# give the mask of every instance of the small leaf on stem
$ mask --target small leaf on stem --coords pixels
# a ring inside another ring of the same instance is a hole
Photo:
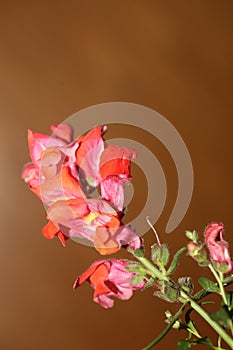
[[[167,271],[168,276],[169,275],[173,273],[177,267],[179,260],[182,254],[186,249],[186,247],[183,247],[179,249],[174,256],[172,261]]]
[[[202,287],[204,289],[208,292],[213,292],[220,293],[220,290],[218,286],[212,281],[205,277],[200,277],[198,280],[199,283]]]

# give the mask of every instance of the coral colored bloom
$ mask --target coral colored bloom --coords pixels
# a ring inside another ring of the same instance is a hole
[[[93,297],[94,301],[98,303],[105,308],[111,308],[114,304],[114,300],[111,299],[111,297],[116,297],[122,300],[128,300],[132,295],[134,290],[139,290],[143,288],[145,284],[145,281],[133,286],[129,285],[131,280],[135,274],[131,272],[126,271],[125,269],[128,265],[127,261],[115,259],[110,260],[102,260],[94,262],[88,269],[77,278],[74,284],[73,288],[75,289],[81,285],[87,280],[94,289],[94,295]]]
[[[47,213],[48,218],[56,228],[51,235],[50,230],[50,225],[43,228],[43,233],[46,238],[52,238],[57,235],[57,231],[62,232],[67,237],[76,239],[76,237],[85,238],[92,242],[97,250],[103,255],[115,253],[115,252],[119,251],[122,245],[129,245],[135,249],[139,248],[141,245],[141,241],[137,234],[125,226],[122,225],[118,217],[117,213],[106,201],[98,199],[88,199],[79,198],[74,199],[58,201],[50,206]]]
[[[102,198],[111,202],[118,211],[122,211],[124,206],[124,182],[130,179],[130,160],[136,157],[136,153],[133,149],[125,148],[121,148],[118,146],[110,146],[106,147],[102,135],[106,130],[106,126],[100,127],[99,126],[94,128],[85,136],[79,139],[80,146],[76,151],[77,164],[85,179],[88,185],[92,187],[96,187],[100,185]]]
[[[206,227],[205,232],[205,237],[206,243],[210,253],[211,258],[215,261],[220,262],[218,263],[226,262],[228,265],[228,272],[232,270],[233,266],[229,251],[228,242],[227,242],[223,239],[224,231],[224,224],[220,223],[211,223]]]
[[[51,126],[52,136],[35,133],[28,131],[28,141],[32,162],[24,167],[22,176],[29,187],[48,207],[47,216],[49,220],[48,224],[43,228],[42,233],[48,240],[57,236],[65,247],[66,239],[78,237],[88,239],[102,255],[114,253],[120,249],[122,245],[129,246],[137,250],[141,245],[141,240],[135,233],[127,227],[123,226],[119,218],[119,212],[123,210],[124,194],[124,181],[130,178],[130,159],[135,156],[135,152],[131,149],[114,146],[106,147],[102,136],[107,127],[95,127],[86,136],[81,136],[76,140],[72,142],[72,127],[65,125]],[[100,186],[102,199],[85,198],[90,188]]]

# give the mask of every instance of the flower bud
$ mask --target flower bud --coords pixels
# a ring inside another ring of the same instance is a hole
[[[189,242],[187,246],[188,254],[196,260],[200,265],[204,265],[208,264],[208,262],[206,252],[203,248],[203,245],[198,243],[190,242]]]
[[[218,270],[220,269],[221,271],[221,264],[223,264],[222,269],[225,272],[229,272],[231,271],[233,267],[232,260],[230,256],[229,247],[228,242],[227,242],[223,239],[224,231],[224,225],[221,223],[211,223],[206,227],[205,232],[205,240],[210,253],[210,256],[212,260],[220,264],[220,265],[218,265]],[[227,267],[226,269],[226,265],[227,263]]]

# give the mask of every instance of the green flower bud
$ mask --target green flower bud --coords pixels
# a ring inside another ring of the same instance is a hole
[[[193,258],[200,264],[198,265],[208,265],[209,262],[208,261],[206,252],[204,249],[202,244],[191,242],[189,242],[187,246],[188,254]]]

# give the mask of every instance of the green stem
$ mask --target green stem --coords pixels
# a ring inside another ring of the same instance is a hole
[[[221,345],[221,341],[222,339],[219,335],[218,340],[218,346],[220,349]]]
[[[176,321],[175,316],[180,312],[182,313],[183,309],[187,304],[188,301],[192,308],[212,327],[225,342],[229,345],[232,350],[233,348],[233,340],[218,323],[211,319],[208,313],[193,299],[187,294],[181,290],[181,295],[185,300],[181,308],[178,312],[174,317],[174,320],[165,328],[163,332],[146,347],[142,350],[148,350],[152,348],[159,340],[163,338],[170,329],[175,322]],[[169,282],[170,280],[168,277],[163,275],[147,258],[138,256],[134,256],[150,271],[152,276],[160,279],[161,280],[165,280]],[[214,274],[219,284],[223,289],[223,284],[225,281],[222,282],[214,269],[212,269],[209,264],[210,269]],[[223,294],[225,297],[224,303],[226,299],[225,291]],[[225,304],[227,305],[227,301]]]
[[[191,307],[208,323],[230,347],[232,350],[233,348],[233,340],[218,323],[211,319],[208,313],[197,303],[190,297],[185,292],[181,291],[181,296],[185,298],[186,300],[190,302]]]
[[[152,277],[159,278],[157,279],[169,281],[169,278],[162,274],[148,259],[144,257],[136,257],[151,273]]]
[[[144,348],[141,350],[149,350],[165,337],[174,324],[182,314],[183,310],[184,310],[188,303],[186,301],[178,311],[173,317],[174,317],[171,323],[170,322],[166,328],[165,326],[165,328],[158,337],[157,337],[149,344]],[[205,291],[207,290],[202,289],[193,296],[194,300],[198,301],[203,298],[212,293],[210,292]],[[231,277],[226,277],[223,282],[225,286],[227,286],[233,283],[233,276],[229,276]],[[222,348],[218,345],[219,346],[215,349],[218,350],[225,350]]]
[[[161,340],[169,331],[182,314],[184,310],[188,303],[189,302],[185,303],[182,306],[178,311],[172,318],[172,320],[164,330],[160,333],[158,337],[155,338],[152,342],[142,349],[143,350],[149,350]]]
[[[208,266],[213,274],[215,278],[218,283],[221,293],[221,295],[225,304],[225,305],[229,305],[228,304],[225,292],[223,285],[223,281],[222,280],[214,268],[210,263]]]

